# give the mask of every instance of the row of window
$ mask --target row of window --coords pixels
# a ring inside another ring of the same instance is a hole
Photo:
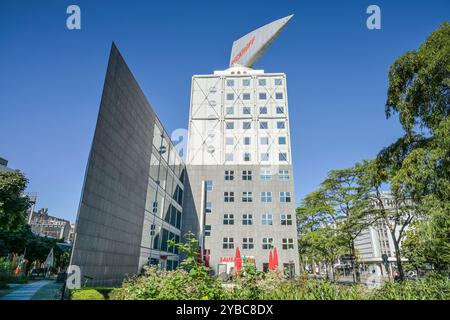
[[[235,107],[231,106],[227,107],[226,107],[225,111],[226,115],[234,115],[235,113]],[[242,106],[242,114],[247,115],[251,115],[251,107],[244,106],[243,108]],[[263,107],[259,107],[259,113],[260,115],[264,115],[268,114],[268,107],[264,106]],[[276,108],[276,114],[277,114],[281,115],[285,113],[285,111],[284,107],[278,106]]]
[[[287,154],[286,152],[282,152],[278,153],[278,161],[280,161],[284,162],[288,161]],[[266,161],[268,162],[270,158],[270,154],[268,153],[261,153],[260,157],[260,161]],[[251,161],[252,157],[250,152],[244,152],[243,157],[243,161],[247,162]],[[234,154],[232,153],[226,152],[225,155],[225,161],[234,161]]]
[[[292,238],[282,238],[282,248],[283,250],[294,249],[294,239]],[[230,237],[227,237],[223,238],[223,249],[234,249],[236,243],[234,242],[234,238]],[[243,238],[242,241],[242,249],[246,250],[247,249],[254,249],[254,242],[253,238]],[[268,250],[273,249],[273,238],[262,238],[262,249],[264,250]]]
[[[258,79],[258,85],[261,86],[266,86],[267,84],[267,79],[263,78],[259,78],[261,79]],[[226,83],[228,87],[232,87],[235,86],[235,80],[233,79],[227,79]],[[277,86],[282,85],[282,83],[283,83],[281,78],[275,78],[274,80],[274,84]],[[242,79],[242,86],[250,86],[250,79]]]
[[[260,172],[260,179],[264,181],[270,181],[272,178],[272,171],[269,169],[261,169]],[[281,181],[288,181],[289,179],[289,171],[284,169],[278,171],[278,179]],[[242,180],[247,181],[252,181],[253,179],[253,174],[252,170],[243,170],[242,173]],[[233,181],[235,178],[235,171],[233,170],[225,170],[224,179],[227,181]],[[206,181],[207,191],[212,191],[213,187],[213,183],[211,180],[207,180],[209,181]]]
[[[292,214],[280,214],[280,225],[284,226],[288,226],[292,225]],[[262,225],[273,225],[273,214],[266,213],[261,215],[261,221]],[[223,225],[235,225],[235,214],[224,214],[223,219]],[[241,220],[242,225],[253,225],[254,221],[253,214],[243,214]],[[211,236],[211,226],[207,225],[205,229],[205,236]]]
[[[260,198],[261,202],[266,203],[272,202],[272,192],[270,191],[264,191],[260,193]],[[287,191],[281,191],[283,192],[279,192],[279,201],[283,203],[286,203],[291,202],[291,193]],[[225,191],[224,194],[224,202],[234,202],[235,198],[235,193],[232,191]],[[253,202],[253,192],[243,192],[242,195],[242,202]]]
[[[226,99],[227,101],[231,101],[235,100],[235,96],[239,96],[232,93],[227,93],[226,95]],[[267,96],[268,96],[266,92],[259,92],[258,95],[259,100],[267,100]],[[251,98],[251,94],[249,93],[242,93],[242,100],[250,100]],[[283,99],[283,93],[281,92],[276,92],[275,94],[275,98],[276,100],[280,100]]]
[[[235,128],[235,122],[233,121],[226,121],[225,124],[225,129],[230,130],[236,129]],[[269,122],[267,121],[259,121],[259,128],[262,129],[269,129]],[[285,121],[277,121],[276,124],[276,129],[285,129]],[[249,120],[248,122],[244,121],[243,124],[243,129],[251,129],[251,123]]]
[[[234,145],[235,140],[234,137],[226,137],[225,140],[226,145]],[[260,144],[263,145],[268,145],[269,143],[269,137],[260,137]],[[286,138],[285,136],[281,136],[279,137],[278,138],[278,144],[281,145],[286,145]],[[251,143],[251,137],[244,137],[243,142],[244,140],[244,145],[250,145]]]

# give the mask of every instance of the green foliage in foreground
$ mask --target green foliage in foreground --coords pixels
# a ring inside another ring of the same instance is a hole
[[[206,275],[194,278],[190,277],[186,271],[180,269],[173,271],[160,271],[153,267],[146,270],[145,274],[126,279],[121,288],[115,289],[110,293],[110,300],[199,300],[208,299],[219,300],[223,299],[242,300],[446,300],[450,299],[450,281],[447,276],[437,275],[414,281],[388,282],[381,288],[371,290],[360,284],[352,285],[344,285],[336,284],[326,280],[312,279],[301,277],[294,280],[286,280],[277,272],[262,273],[246,268],[239,277],[230,285],[222,285],[219,279]]]
[[[86,289],[76,289],[71,291],[71,295],[70,296],[71,300],[105,300],[105,299],[104,295],[97,290],[92,288],[88,288]]]
[[[193,269],[190,272],[180,269],[173,271],[161,271],[154,267],[150,267],[145,270],[145,275],[135,276],[125,280],[121,288],[115,290],[110,294],[111,299],[118,300],[197,300],[208,299],[217,300],[226,298],[226,293],[219,280],[212,277],[206,272]]]
[[[437,274],[429,276],[427,278],[414,281],[405,281],[398,283],[394,283],[390,282],[385,284],[382,288],[374,290],[371,297],[378,300],[450,300],[450,279],[446,276]]]

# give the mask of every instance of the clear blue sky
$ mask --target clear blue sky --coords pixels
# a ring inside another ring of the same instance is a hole
[[[187,127],[191,75],[226,69],[233,40],[264,24],[292,13],[296,16],[278,39],[254,67],[268,71],[287,73],[293,156],[297,202],[320,183],[330,169],[345,168],[360,160],[374,157],[378,151],[401,135],[401,129],[395,117],[387,121],[384,114],[388,66],[405,51],[417,48],[433,30],[450,17],[450,0],[411,1],[404,0],[340,1],[309,0],[245,1],[138,1],[62,0],[42,1],[0,0],[0,156],[8,159],[11,167],[23,170],[30,181],[28,190],[38,192],[38,207],[48,207],[51,214],[75,221],[89,149],[94,131],[111,42],[115,41],[150,102],[168,131]],[[82,31],[69,31],[66,27],[66,7],[71,4],[80,5],[82,14]],[[380,5],[382,12],[382,29],[371,31],[366,28],[366,7],[371,4]]]

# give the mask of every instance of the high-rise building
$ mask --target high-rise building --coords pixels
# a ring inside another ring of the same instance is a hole
[[[279,264],[288,275],[294,275],[299,269],[291,148],[286,77],[285,73],[266,73],[262,70],[254,70],[252,66],[279,34],[293,16],[289,16],[275,21],[248,34],[233,43],[229,69],[205,75],[194,75],[192,81],[186,166],[187,170],[186,192],[184,202],[183,232],[192,231],[198,236],[204,253],[208,250],[209,264],[217,274],[230,271],[234,266],[235,251],[238,247],[245,261],[253,261],[259,270],[268,269],[270,250],[277,248]]]

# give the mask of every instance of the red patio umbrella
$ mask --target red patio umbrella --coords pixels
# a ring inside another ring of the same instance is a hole
[[[236,247],[235,263],[235,267],[236,273],[239,273],[242,268],[242,260],[239,248],[240,247]]]
[[[205,258],[205,266],[208,267],[209,267],[209,261],[210,257],[209,256],[209,251],[211,250],[207,249],[206,251]]]
[[[279,264],[278,259],[278,255],[276,247],[274,248],[273,257],[273,261],[274,269],[277,269]]]
[[[274,270],[274,262],[273,257],[272,250],[270,250],[269,255],[269,270]]]

